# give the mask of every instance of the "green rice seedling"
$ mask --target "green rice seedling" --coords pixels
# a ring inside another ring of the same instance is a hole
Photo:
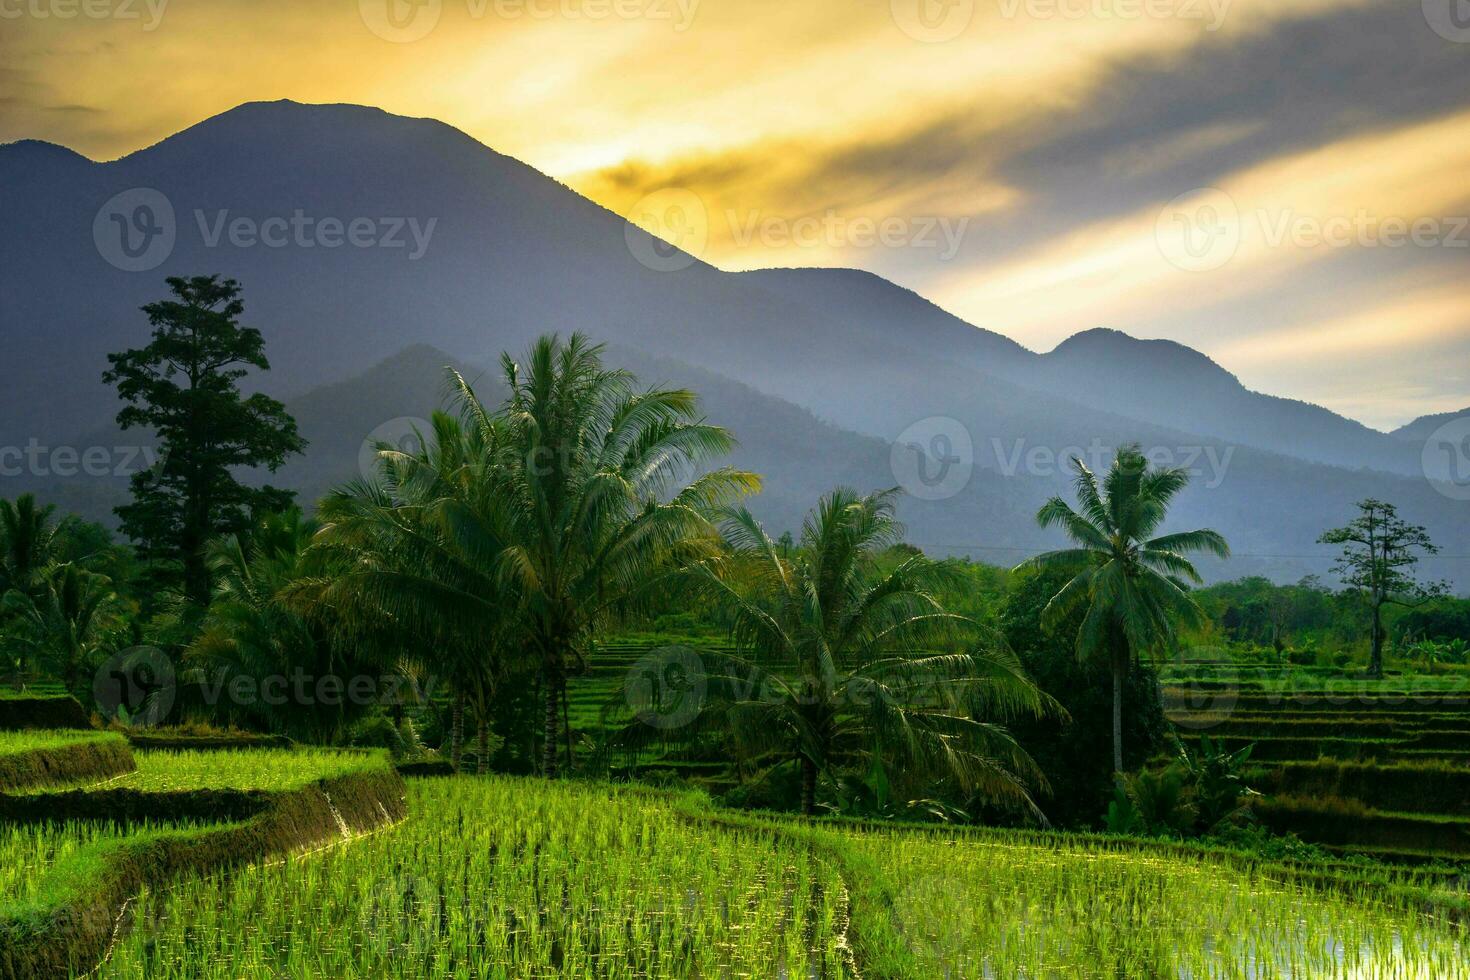
[[[24,731],[0,731],[0,756],[10,755],[38,750],[57,749],[84,742],[103,742],[120,740],[121,736],[112,733],[81,731],[53,730],[26,730]]]
[[[120,839],[125,834],[140,834],[169,829],[182,829],[186,824],[144,821],[123,829],[105,822],[77,822],[13,825],[0,823],[0,920],[7,908],[32,902],[40,895],[52,870],[91,846]]]
[[[1470,976],[1470,943],[1464,929],[1381,904],[1371,888],[1318,894],[1259,874],[1227,868],[1208,861],[1097,846],[1044,847],[995,835],[987,842],[908,833],[877,832],[854,835],[854,846],[889,873],[895,925],[927,977],[1132,977],[1231,978],[1282,977],[1445,978]]]
[[[386,764],[386,754],[376,752],[320,750],[255,749],[228,752],[208,751],[139,751],[135,753],[137,770],[107,781],[98,788],[133,790],[152,793],[215,789],[282,791],[301,787],[323,779],[333,778],[371,766]],[[68,786],[51,786],[34,792],[53,792],[86,787],[73,784]]]
[[[131,978],[230,978],[266,976],[397,977],[846,977],[843,943],[845,893],[840,880],[808,847],[762,831],[719,832],[682,818],[669,802],[632,789],[508,779],[419,781],[411,786],[411,818],[402,825],[349,846],[224,877],[190,880],[171,891],[149,895],[140,903],[137,929],[115,952],[104,975]]]

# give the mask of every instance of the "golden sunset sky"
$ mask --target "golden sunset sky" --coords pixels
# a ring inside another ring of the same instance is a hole
[[[1198,347],[1255,389],[1318,402],[1379,428],[1470,405],[1470,25],[1428,0],[859,0],[807,3],[738,0],[0,0],[0,141],[37,137],[103,160],[125,155],[242,102],[279,99],[370,104],[398,114],[439,118],[625,215],[655,191],[693,192],[709,239],[701,257],[725,269],[817,265],[863,267],[915,290],[969,321],[1043,351],[1076,332],[1101,325]]]

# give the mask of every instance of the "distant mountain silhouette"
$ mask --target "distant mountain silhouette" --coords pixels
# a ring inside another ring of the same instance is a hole
[[[1470,417],[1470,407],[1463,410],[1421,416],[1389,433],[1392,437],[1421,444],[1441,426],[1455,420]]]
[[[107,353],[145,343],[149,327],[137,307],[165,295],[164,276],[218,272],[243,282],[247,322],[264,330],[273,368],[262,384],[300,413],[312,455],[279,476],[311,497],[347,468],[368,425],[417,412],[439,382],[429,360],[486,366],[545,330],[582,331],[611,343],[622,359],[686,375],[745,440],[743,452],[772,466],[771,519],[790,525],[823,486],[841,478],[870,488],[894,483],[886,448],[901,435],[928,443],[936,417],[955,420],[974,447],[975,477],[957,497],[907,505],[915,538],[938,550],[984,545],[999,562],[1052,541],[1029,523],[1036,504],[1068,481],[1027,454],[1054,457],[1069,448],[1137,441],[1184,461],[1209,449],[1230,463],[1223,484],[1192,498],[1181,520],[1239,528],[1263,554],[1308,554],[1317,530],[1344,518],[1343,502],[1354,493],[1387,496],[1442,536],[1465,538],[1464,506],[1431,491],[1418,472],[1418,448],[1312,405],[1255,394],[1201,354],[1180,345],[1088,330],[1043,355],[972,325],[878,276],[850,270],[784,269],[729,274],[690,257],[678,271],[661,271],[638,260],[663,244],[546,176],[437,121],[397,117],[376,109],[277,102],[244,105],[117,161],[96,164],[64,148],[32,141],[0,146],[0,306],[8,357],[0,394],[0,446],[83,444],[108,430],[115,400],[99,381]],[[0,481],[0,491],[37,481],[95,513],[112,491],[33,475]],[[149,252],[164,225],[175,235],[171,249]],[[356,221],[363,247],[346,240]],[[1290,558],[1272,574],[1296,574]],[[270,244],[251,236],[275,228]]]

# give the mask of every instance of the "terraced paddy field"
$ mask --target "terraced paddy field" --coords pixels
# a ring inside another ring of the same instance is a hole
[[[208,751],[136,751],[136,770],[101,782],[86,780],[30,789],[28,793],[53,793],[84,789],[132,790],[148,793],[182,792],[216,789],[280,791],[298,788],[320,780],[338,777],[353,771],[362,765],[365,753],[361,751],[316,749],[285,750],[265,749],[234,752]]]
[[[1301,668],[1273,670],[1194,666],[1162,672],[1166,713],[1188,744],[1207,734],[1232,750],[1254,744],[1252,784],[1270,795],[1254,808],[1267,825],[1337,849],[1408,858],[1470,858],[1470,692],[1464,675],[1390,677],[1378,682],[1327,671],[1303,674]]]
[[[100,975],[125,978],[356,977],[1163,977],[1461,977],[1470,975],[1470,936],[1445,913],[1457,907],[1456,884],[1426,878],[1410,887],[1321,869],[1313,885],[1283,867],[1254,866],[1197,849],[1053,834],[942,832],[819,824],[716,812],[692,796],[664,795],[622,786],[461,777],[411,782],[408,820],[398,826],[324,853],[224,875],[199,876],[143,897],[135,930],[116,948]]]

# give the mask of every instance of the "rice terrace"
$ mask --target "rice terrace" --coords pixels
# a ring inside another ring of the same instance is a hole
[[[0,980],[1470,980],[1470,184],[1470,0],[347,0],[0,0]]]

